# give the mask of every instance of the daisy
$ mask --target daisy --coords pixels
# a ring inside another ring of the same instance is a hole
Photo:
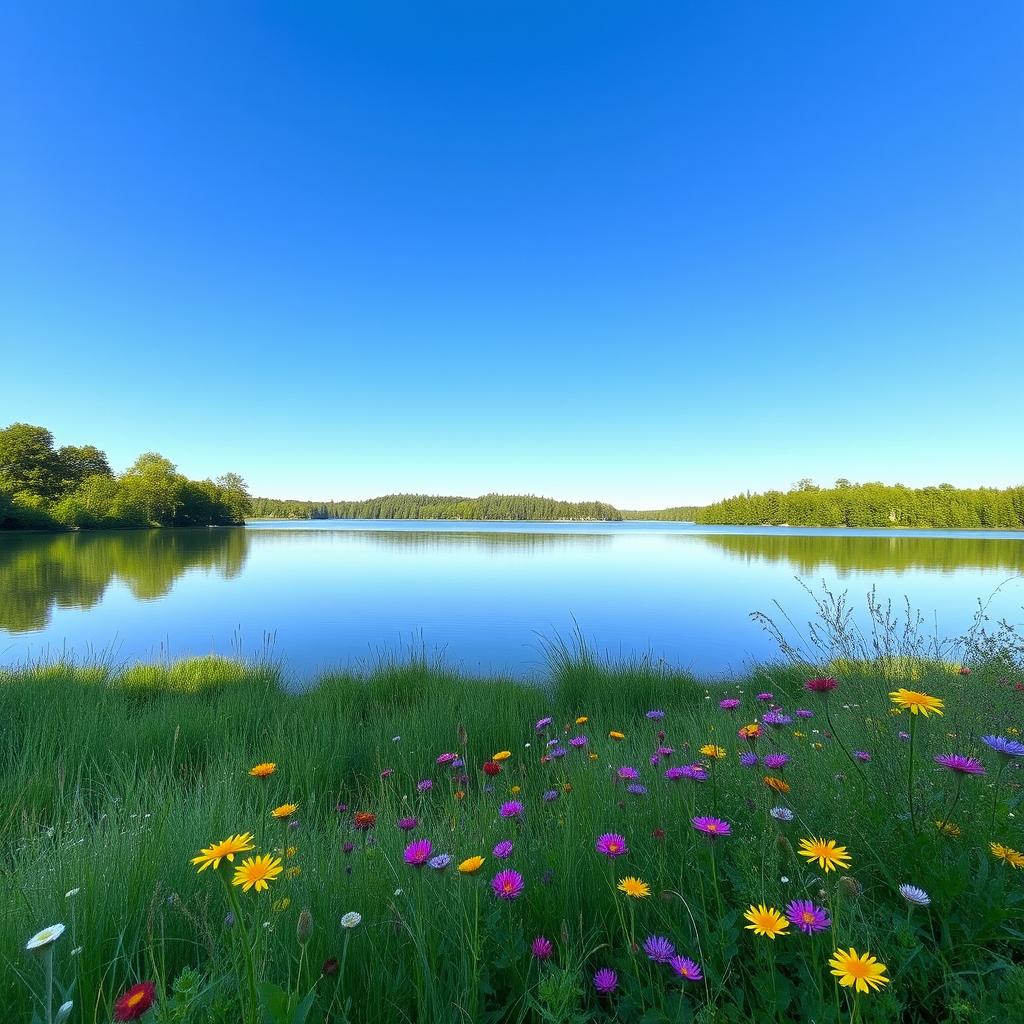
[[[256,778],[266,778],[275,772],[277,767],[276,763],[270,762],[264,762],[257,765],[250,769],[249,775]]]
[[[671,968],[676,975],[688,981],[701,981],[703,977],[702,971],[699,965],[691,959],[683,956],[673,956],[669,962]]]
[[[940,699],[924,693],[901,688],[889,693],[890,700],[897,709],[908,710],[915,715],[919,714],[926,718],[933,713],[940,716],[943,714],[944,702]]]
[[[798,852],[811,863],[815,862],[827,872],[840,868],[845,869],[849,867],[852,862],[845,846],[837,846],[835,840],[819,838],[800,839]]]
[[[744,918],[750,922],[745,928],[753,931],[755,935],[768,937],[773,940],[777,936],[785,933],[789,926],[789,922],[774,907],[770,908],[763,904],[756,905],[752,904],[744,914]]]
[[[809,900],[794,900],[786,906],[786,916],[789,922],[806,934],[813,934],[830,928],[832,923],[825,909],[817,906]]]
[[[980,775],[985,774],[985,766],[975,758],[958,754],[944,754],[934,756],[934,762],[957,773],[963,774]]]
[[[854,987],[857,992],[866,993],[877,990],[890,981],[885,975],[886,967],[867,952],[860,954],[852,947],[847,951],[838,948],[829,962],[833,975],[837,977],[840,985],[846,987]]]
[[[131,987],[117,999],[114,1010],[113,1019],[118,1022],[136,1020],[140,1018],[152,1007],[156,997],[155,986],[152,981],[145,981]]]
[[[196,872],[201,873],[211,866],[215,871],[219,868],[221,860],[233,861],[236,853],[248,852],[254,848],[253,835],[247,832],[229,837],[201,850],[198,856],[192,858],[191,863],[198,866]]]
[[[676,954],[674,946],[670,940],[662,936],[652,935],[646,938],[643,944],[644,953],[652,962],[661,963],[669,963]]]
[[[241,886],[245,893],[254,888],[258,892],[268,889],[268,882],[275,880],[283,871],[281,859],[266,855],[248,858],[236,866],[232,882],[233,886]]]
[[[58,940],[65,931],[65,925],[61,922],[41,930],[31,937],[26,944],[25,949],[31,951],[35,951],[46,948]]]
[[[930,906],[931,900],[927,893],[922,889],[916,886],[906,883],[899,885],[898,889],[900,893],[908,903],[920,906]]]
[[[631,897],[638,899],[649,897],[651,891],[648,884],[639,879],[632,876],[627,876],[619,881],[617,888],[618,890]]]

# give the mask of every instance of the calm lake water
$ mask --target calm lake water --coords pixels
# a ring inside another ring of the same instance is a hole
[[[814,613],[811,600],[796,580],[849,592],[859,608],[873,583],[882,597],[909,598],[945,636],[963,632],[980,598],[987,598],[1004,581],[1024,574],[1024,533],[870,531],[712,527],[659,523],[610,524],[322,521],[251,524],[245,528],[0,536],[0,665],[62,653],[124,660],[216,652],[254,654],[266,644],[297,674],[337,665],[364,666],[382,655],[404,655],[413,647],[472,671],[535,674],[544,669],[539,635],[569,637],[576,622],[586,638],[609,657],[649,653],[704,673],[724,673],[776,655],[774,643],[748,616],[754,609],[773,612],[776,599],[801,628]],[[1018,623],[1024,618],[1024,582],[1019,577],[997,594],[991,610]]]

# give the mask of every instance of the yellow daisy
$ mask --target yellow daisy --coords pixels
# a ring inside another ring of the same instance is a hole
[[[623,733],[618,731],[613,730],[608,733],[610,739],[617,740],[623,740],[625,737]]]
[[[464,860],[458,866],[458,871],[463,874],[472,874],[478,871],[484,862],[485,858],[476,854]]]
[[[990,850],[994,856],[1015,868],[1024,868],[1024,854],[1014,849],[999,843],[990,842]]]
[[[815,862],[827,872],[840,868],[847,869],[852,862],[845,846],[837,846],[835,840],[819,838],[800,839],[798,852],[811,863]]]
[[[890,700],[899,710],[908,710],[915,715],[920,714],[926,718],[933,713],[939,716],[943,715],[944,702],[940,699],[921,692],[901,688],[889,693]]]
[[[276,763],[270,762],[266,762],[255,765],[249,772],[250,776],[258,778],[265,778],[271,775],[275,772],[277,767]]]
[[[765,936],[773,940],[778,935],[785,933],[789,926],[789,921],[774,907],[770,908],[763,904],[756,905],[752,904],[744,914],[744,918],[750,922],[745,928],[752,931],[759,936]]]
[[[292,803],[286,803],[277,807],[271,812],[271,816],[276,819],[285,819],[290,817],[298,810],[298,804]]]
[[[878,990],[891,980],[885,976],[886,966],[878,962],[877,958],[867,953],[860,954],[851,946],[847,952],[839,948],[829,960],[832,975],[837,977],[840,985],[846,987],[854,987],[857,992],[865,993]]]
[[[649,885],[636,877],[628,876],[619,881],[617,889],[627,895],[637,899],[649,897],[651,891]]]
[[[962,830],[957,824],[947,821],[943,821],[935,820],[935,827],[943,834],[952,838],[959,838],[962,834]]]
[[[258,892],[268,889],[268,882],[273,880],[279,876],[283,870],[281,859],[268,854],[249,858],[243,861],[236,867],[232,882],[233,886],[241,886],[246,893],[253,888]]]
[[[502,750],[492,755],[492,760],[496,762],[500,762],[505,760],[511,757],[511,751],[506,750]]]
[[[715,744],[706,744],[700,748],[700,753],[707,757],[715,759],[722,759],[726,757],[726,750],[722,747]]]
[[[211,867],[217,871],[222,859],[233,861],[236,853],[246,852],[254,848],[253,835],[247,832],[229,837],[208,847],[201,850],[198,856],[192,858],[191,863],[198,866],[198,874]]]
[[[580,716],[576,718],[575,723],[576,725],[580,725],[584,724],[588,722],[588,716]]]

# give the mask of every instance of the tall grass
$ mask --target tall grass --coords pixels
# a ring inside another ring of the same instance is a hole
[[[768,666],[715,688],[647,659],[619,666],[602,663],[578,640],[549,648],[551,674],[544,685],[469,677],[420,659],[361,675],[329,674],[301,692],[291,692],[279,666],[206,659],[154,666],[41,665],[0,673],[0,837],[4,869],[0,913],[0,1003],[5,1021],[28,1021],[40,1004],[42,974],[23,944],[39,927],[63,920],[69,929],[54,951],[59,995],[75,1001],[73,1021],[110,1021],[116,996],[138,979],[157,981],[156,1020],[208,1023],[281,1021],[838,1021],[1009,1021],[1024,1016],[1024,873],[992,857],[988,843],[1024,846],[1019,761],[1002,765],[979,737],[1021,729],[1024,687],[1005,664],[976,665],[969,676],[922,657],[904,682],[945,700],[945,716],[918,722],[914,800],[920,832],[911,829],[907,790],[907,717],[889,714],[895,668],[852,659],[841,666],[839,688],[824,700],[802,690],[807,664]],[[243,920],[234,920],[214,871],[197,874],[189,861],[202,846],[246,829],[255,833],[257,852],[279,851],[300,873],[275,879],[267,893],[238,893]],[[809,708],[815,717],[765,731],[754,751],[787,751],[786,796],[763,785],[764,769],[740,766],[737,728],[765,712],[764,690],[787,712]],[[800,897],[828,908],[834,928],[815,937],[791,933],[772,942],[744,930],[743,912],[751,902],[782,907]],[[893,980],[882,991],[853,1000],[830,976],[827,961],[836,946],[877,954]],[[649,934],[663,935],[703,966],[704,982],[684,982],[634,948]],[[821,835],[849,847],[851,869],[826,875],[796,855],[798,838]],[[419,836],[456,858],[445,872],[405,865],[402,849]],[[665,768],[695,762],[706,743],[721,744],[728,756],[707,763],[709,782],[665,781]],[[982,758],[989,774],[960,782],[931,759],[950,750]],[[525,894],[512,902],[495,899],[488,884],[497,869],[511,866],[526,878]],[[263,1010],[247,1011],[242,926],[249,930]],[[733,835],[710,844],[689,825],[694,814],[716,814],[732,823]],[[595,838],[606,831],[625,835],[630,855],[614,862],[595,852]],[[580,733],[589,745],[542,763],[547,741]],[[614,888],[625,873],[649,882],[652,897],[633,901]],[[603,965],[618,971],[617,991],[601,998],[589,979]],[[897,892],[902,881],[927,889],[932,906],[914,910]],[[647,795],[629,795],[615,769],[636,766]],[[516,785],[526,810],[517,823],[498,817]],[[273,821],[268,812],[286,800],[299,804],[292,826]],[[543,963],[529,953],[538,934],[552,939],[556,955]],[[454,864],[475,853],[488,858],[478,875],[459,875]],[[513,753],[493,779],[480,767],[503,748]],[[513,857],[501,863],[490,852],[505,837],[514,841]],[[355,811],[377,814],[372,832],[355,830]],[[462,771],[434,763],[447,750],[466,759]],[[307,942],[295,934],[304,907],[314,922]],[[266,780],[247,775],[262,760],[279,766]],[[793,809],[790,825],[768,814],[775,803]],[[403,815],[420,820],[409,835],[395,826]],[[354,930],[339,925],[348,910],[363,916]],[[955,839],[934,826],[947,819],[958,827]],[[742,701],[736,712],[718,707],[730,695]],[[649,764],[659,743],[676,751]],[[850,762],[854,750],[870,752],[870,762]]]

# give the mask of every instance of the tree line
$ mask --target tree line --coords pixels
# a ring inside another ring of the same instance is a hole
[[[820,487],[805,478],[785,492],[774,490],[765,492],[740,494],[696,510],[695,521],[706,524],[739,525],[781,525],[823,527],[977,529],[1024,529],[1024,485],[1002,489],[982,487],[966,489],[947,484],[917,488],[873,482],[860,484],[839,478],[832,487]]]
[[[330,501],[314,502],[256,497],[252,501],[252,517],[257,518],[316,519],[377,519],[505,520],[522,521],[541,520],[620,521],[624,516],[610,504],[599,502],[570,502],[531,495],[506,495],[490,493],[476,498],[414,494],[393,494],[361,501]]]
[[[52,433],[44,427],[16,422],[0,431],[0,529],[110,528],[125,527],[230,525],[241,523],[252,509],[246,484],[240,475],[230,472],[214,480],[192,480],[179,473],[175,465],[157,452],[144,453],[122,474],[114,474],[104,452],[92,445],[55,447]]]

